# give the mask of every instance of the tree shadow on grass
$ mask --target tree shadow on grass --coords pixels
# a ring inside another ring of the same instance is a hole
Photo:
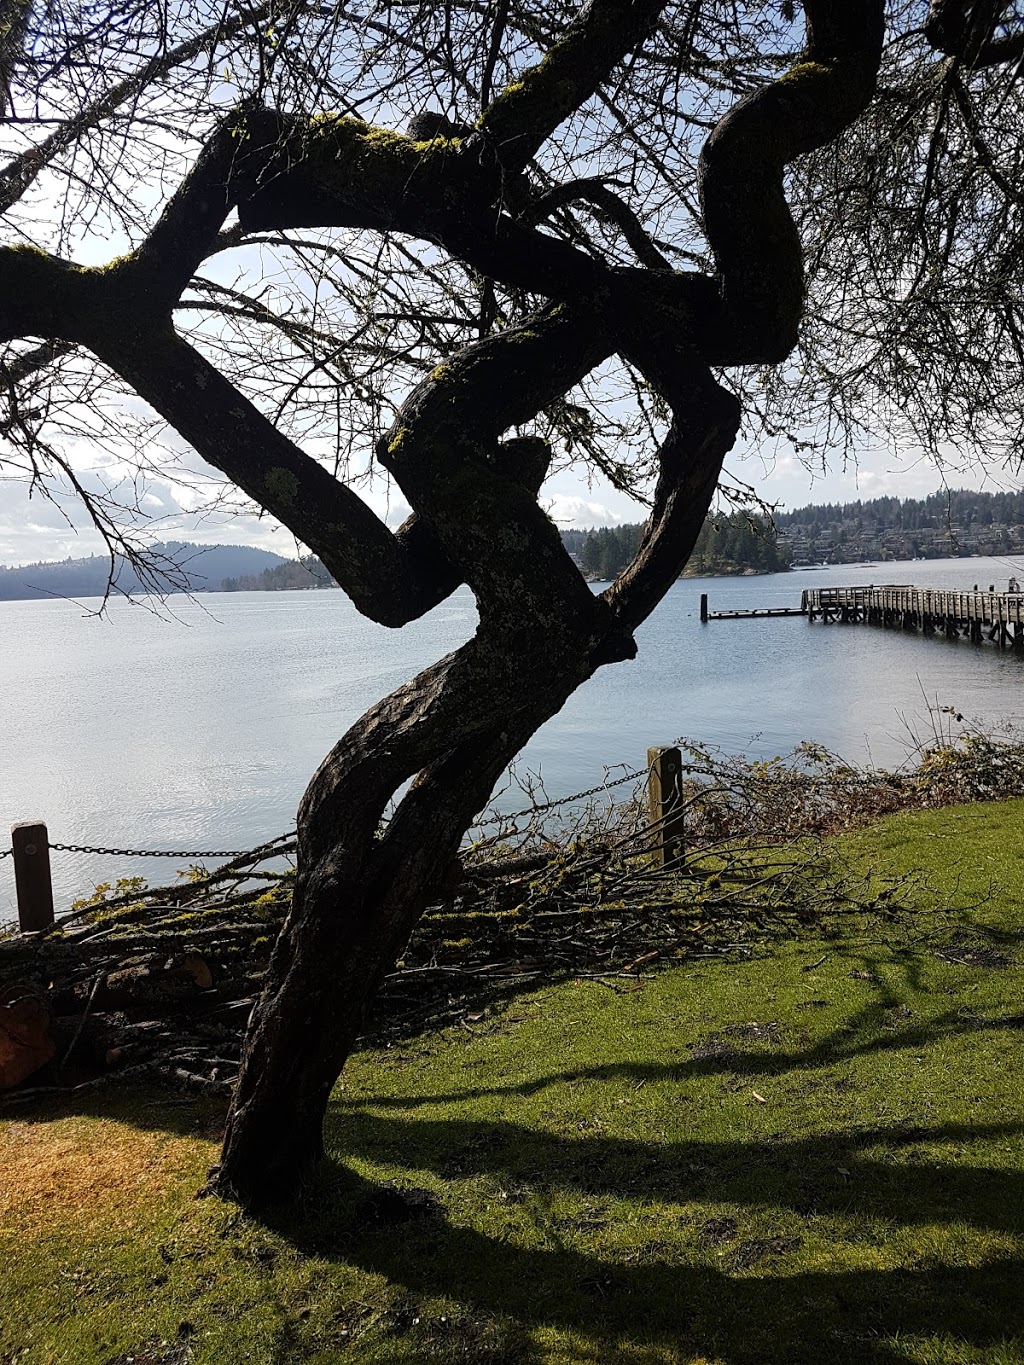
[[[736,1203],[753,1210],[785,1210],[803,1217],[839,1215],[908,1226],[955,1222],[997,1233],[1024,1233],[1024,1174],[996,1167],[935,1161],[932,1149],[947,1143],[956,1150],[975,1142],[998,1142],[1024,1134],[1024,1122],[985,1125],[951,1124],[934,1127],[871,1127],[804,1138],[725,1141],[648,1142],[615,1137],[567,1137],[506,1122],[444,1119],[433,1122],[351,1113],[328,1133],[328,1147],[334,1156],[432,1172],[443,1181],[488,1176],[512,1192],[528,1189],[684,1205],[694,1201]]]
[[[494,1086],[450,1087],[446,1091],[374,1098],[373,1107],[407,1109],[488,1097],[526,1097],[564,1082],[603,1081],[625,1078],[640,1083],[708,1078],[716,1076],[767,1078],[817,1070],[875,1055],[921,1050],[938,1041],[993,1031],[1024,1031],[1024,1014],[969,1014],[958,1008],[901,1026],[890,1022],[890,1014],[902,997],[878,980],[875,997],[824,1036],[802,1048],[785,1048],[775,1041],[744,1049],[737,1045],[746,1028],[711,1035],[717,1044],[705,1050],[699,1039],[687,1045],[693,1054],[662,1062],[611,1062],[573,1068]],[[228,1104],[227,1095],[181,1095],[156,1086],[118,1087],[116,1074],[109,1085],[72,1094],[45,1096],[26,1104],[19,1103],[16,1090],[0,1100],[0,1119],[33,1124],[80,1113],[113,1118],[144,1129],[158,1129],[182,1135],[219,1137]],[[334,1113],[346,1112],[354,1102],[335,1097]]]
[[[443,1199],[444,1181],[481,1180],[501,1211],[461,1227],[429,1199],[408,1220],[377,1217],[383,1190],[342,1165],[327,1164],[303,1210],[268,1214],[265,1223],[305,1254],[379,1273],[408,1296],[457,1299],[469,1315],[509,1322],[515,1352],[465,1358],[524,1365],[539,1355],[522,1330],[552,1327],[581,1342],[579,1360],[637,1365],[702,1356],[731,1365],[838,1362],[896,1365],[918,1357],[898,1344],[908,1337],[949,1339],[945,1360],[974,1359],[1024,1335],[1024,1261],[1010,1254],[1009,1237],[1024,1230],[1024,1176],[989,1165],[937,1161],[934,1148],[1011,1140],[1024,1132],[1021,1124],[866,1127],[803,1138],[655,1143],[592,1134],[564,1136],[503,1121],[416,1118],[386,1110],[390,1102],[410,1110],[423,1096],[357,1106],[343,1100],[332,1106],[328,1146],[341,1159],[430,1174]],[[1019,1029],[1021,1016],[966,1017],[953,1011],[899,1028],[882,1024],[891,999],[883,986],[862,1011],[805,1048],[758,1047],[656,1063],[612,1062],[487,1089],[452,1089],[428,1101],[448,1104],[475,1095],[523,1095],[568,1080],[663,1080],[730,1074],[762,1075],[817,1068],[990,1029]],[[19,1115],[29,1122],[89,1111],[136,1125],[214,1138],[223,1105],[144,1091],[83,1094],[73,1104]],[[629,1200],[638,1222],[637,1240],[616,1238],[614,1253],[601,1253],[599,1239],[561,1214],[574,1201]],[[847,1237],[850,1249],[835,1272],[809,1263],[799,1244],[841,1247]],[[700,1204],[729,1204],[736,1228],[702,1231]],[[897,1268],[876,1269],[877,1242],[902,1247]],[[425,1331],[426,1316],[412,1308],[395,1322],[410,1333]],[[669,1205],[670,1221],[643,1227],[653,1205]],[[436,1342],[424,1336],[422,1352],[402,1359],[434,1358]],[[516,1202],[528,1201],[535,1222],[525,1229]],[[930,1231],[949,1224],[964,1225],[964,1238]],[[849,1268],[860,1254],[873,1268]]]
[[[400,1148],[407,1168],[443,1175],[453,1152],[462,1174],[490,1174],[537,1190],[632,1196],[641,1220],[651,1200],[727,1202],[741,1207],[732,1241],[705,1240],[691,1227],[688,1247],[673,1241],[638,1242],[615,1261],[591,1254],[572,1219],[540,1221],[524,1234],[522,1221],[494,1236],[449,1222],[438,1204],[414,1202],[405,1218],[393,1190],[386,1197],[399,1214],[379,1220],[382,1190],[340,1165],[325,1170],[303,1214],[277,1212],[266,1219],[276,1231],[309,1256],[340,1260],[383,1275],[415,1297],[441,1296],[521,1326],[558,1328],[589,1343],[588,1361],[662,1361],[666,1348],[735,1365],[831,1361],[891,1365],[914,1358],[896,1343],[908,1337],[946,1338],[951,1360],[1024,1336],[1024,1300],[1019,1292],[1024,1261],[1005,1253],[980,1265],[948,1265],[923,1250],[906,1254],[898,1269],[787,1270],[786,1254],[801,1245],[800,1237],[743,1240],[742,1211],[773,1208],[789,1215],[827,1213],[883,1217],[893,1225],[958,1221],[984,1229],[1019,1230],[1024,1216],[1024,1183],[1004,1171],[919,1164],[893,1166],[855,1154],[883,1136],[876,1131],[784,1143],[680,1143],[653,1150],[649,1145],[591,1137],[577,1141],[502,1124],[449,1124],[433,1126],[349,1114],[344,1125],[344,1151],[352,1156],[391,1163]],[[921,1130],[907,1140],[958,1143],[973,1134],[957,1127]],[[1017,1134],[1022,1126],[1006,1124],[972,1135],[988,1138]],[[854,1162],[845,1177],[836,1170],[837,1160]]]
[[[694,1055],[669,1062],[617,1062],[570,1069],[496,1086],[471,1087],[407,1096],[388,1096],[373,1100],[374,1107],[407,1109],[485,1097],[528,1096],[565,1081],[599,1081],[623,1078],[637,1082],[678,1081],[724,1075],[766,1078],[820,1069],[875,1055],[911,1051],[917,1053],[937,1041],[995,1031],[1024,1032],[1024,1014],[965,1015],[962,1010],[951,1010],[904,1028],[884,1024],[886,1011],[898,1004],[899,996],[893,995],[871,1002],[832,1032],[807,1048],[787,1049],[774,1045],[743,1049],[726,1040],[705,1052],[699,1044],[693,1045]]]

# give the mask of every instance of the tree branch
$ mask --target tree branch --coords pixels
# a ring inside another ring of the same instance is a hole
[[[499,617],[508,629],[534,635],[547,620],[553,639],[566,628],[593,645],[608,634],[608,622],[565,550],[555,528],[538,506],[535,492],[543,475],[543,461],[535,463],[538,450],[521,443],[500,453],[498,439],[507,428],[529,421],[549,402],[566,391],[610,353],[615,344],[609,330],[584,308],[551,307],[523,324],[471,345],[436,370],[412,391],[378,450],[378,459],[393,475],[414,508],[429,522],[446,554],[476,594],[483,626]],[[518,477],[509,477],[510,456],[520,456]]]
[[[523,169],[555,129],[597,91],[598,87],[621,59],[640,45],[652,30],[667,0],[588,0],[564,35],[537,66],[532,67],[494,99],[478,121],[479,132],[493,150],[506,173]]]
[[[734,396],[717,384],[708,368],[695,353],[684,359],[677,354],[668,357],[663,347],[653,347],[638,338],[628,347],[627,355],[669,403],[673,414],[671,428],[659,451],[659,475],[652,512],[646,524],[641,544],[630,564],[603,595],[622,624],[632,632],[660,602],[687,562],[705,519],[725,457],[735,441],[740,421],[740,404]]]
[[[271,158],[280,138],[280,121],[263,111],[248,112],[243,108],[228,115],[208,138],[195,164],[169,200],[155,225],[124,268],[131,270],[139,290],[144,292],[154,317],[170,312],[203,260],[223,247],[219,230],[241,192],[255,184]]]
[[[32,9],[32,0],[0,0],[0,119],[5,115],[9,106],[13,107],[11,97],[11,84],[16,67],[23,60],[25,32]]]
[[[589,202],[598,208],[617,225],[640,263],[652,270],[673,270],[672,265],[658,250],[647,234],[634,211],[611,190],[606,182],[596,178],[588,178],[557,185],[536,199],[517,219],[525,226],[536,226],[559,208],[574,202]]]
[[[952,81],[952,93],[966,128],[979,163],[1009,202],[1017,205],[1018,209],[1024,208],[1024,192],[998,169],[992,151],[982,137],[975,112],[971,105],[970,98],[964,84],[957,73]]]
[[[193,38],[148,61],[130,76],[112,86],[106,93],[83,108],[73,117],[65,121],[46,139],[16,156],[0,170],[0,213],[6,212],[24,193],[45,167],[84,133],[100,124],[121,106],[141,93],[147,86],[216,44],[234,36],[251,24],[258,24],[274,12],[275,0],[265,0],[264,4],[241,11],[231,19],[221,19]]]
[[[510,0],[497,0],[495,15],[480,85],[480,106],[481,112],[485,111],[490,103],[493,74],[504,36],[510,7]]]
[[[168,327],[125,338],[97,334],[89,343],[94,353],[127,381],[204,458],[289,529],[318,556],[364,616],[394,628],[426,613],[458,585],[437,554],[429,555],[427,538],[408,529],[397,539],[358,496],[281,433],[228,380]]]
[[[795,345],[805,298],[801,242],[784,195],[783,172],[788,162],[833,140],[866,108],[874,92],[883,39],[883,0],[805,0],[808,38],[803,61],[766,88],[740,100],[718,124],[700,154],[699,181],[705,228],[721,278],[722,295],[740,352],[735,363],[784,360]]]
[[[73,343],[58,341],[48,341],[13,358],[7,363],[0,365],[0,383],[11,389],[45,368],[53,362],[69,354],[75,349]]]
[[[945,55],[955,57],[968,69],[975,70],[1020,59],[1024,54],[1024,30],[998,38],[994,36],[1007,6],[1004,0],[931,0],[924,33],[931,46]]]

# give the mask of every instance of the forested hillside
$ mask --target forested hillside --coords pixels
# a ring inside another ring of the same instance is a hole
[[[333,588],[338,586],[316,555],[307,555],[298,560],[289,560],[270,566],[259,573],[224,579],[221,585],[221,591],[270,591]]]
[[[989,555],[1024,555],[1024,490],[994,493],[969,490],[941,491],[922,499],[887,497],[855,502],[818,504],[774,514],[774,529],[768,519],[740,511],[708,517],[686,570],[689,575],[776,571],[805,564]],[[641,523],[587,531],[563,530],[562,539],[587,574],[602,580],[614,578],[635,551],[643,530]]]
[[[766,519],[739,510],[726,515],[720,514],[709,517],[705,522],[685,572],[697,576],[749,572],[774,572],[788,568],[788,556],[774,529]],[[643,532],[643,523],[585,530],[562,530],[563,542],[589,576],[599,580],[612,580],[636,552]]]
[[[876,561],[980,555],[1024,555],[1024,491],[994,493],[959,490],[918,499],[880,498],[849,503],[824,503],[777,513],[773,522],[742,510],[707,518],[685,572],[695,576],[752,572],[774,572],[806,563]],[[320,560],[312,554],[296,560],[247,546],[205,546],[169,541],[152,551],[163,566],[143,577],[125,559],[116,559],[113,581],[116,593],[229,591],[270,591],[336,587]],[[105,555],[11,568],[0,566],[0,600],[48,597],[80,599],[103,596],[110,579],[110,561]],[[587,575],[602,582],[615,578],[637,549],[643,532],[642,522],[586,530],[562,529],[562,541]]]

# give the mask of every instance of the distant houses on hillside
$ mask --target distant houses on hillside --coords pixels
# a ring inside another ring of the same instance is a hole
[[[956,557],[1024,555],[1024,493],[993,493],[958,490],[919,499],[880,498],[856,503],[815,505],[777,514],[774,521],[794,567],[804,564],[868,562]]]

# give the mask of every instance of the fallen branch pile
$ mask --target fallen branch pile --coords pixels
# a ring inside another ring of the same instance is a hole
[[[819,751],[803,751],[804,766],[724,760],[692,748],[685,797],[689,849],[680,867],[663,871],[651,857],[652,833],[637,801],[579,812],[572,827],[548,834],[542,815],[511,817],[491,836],[466,850],[460,874],[423,918],[382,992],[366,1030],[368,1040],[459,1021],[471,1024],[516,990],[571,977],[592,978],[614,989],[633,989],[641,974],[684,957],[747,953],[766,937],[795,932],[849,909],[896,914],[905,887],[872,883],[870,889],[835,864],[818,834],[906,805],[941,804],[939,788],[963,800],[967,771],[991,786],[992,773],[1017,772],[1006,753],[985,764],[975,745],[960,761],[942,757],[906,776],[855,771]],[[149,889],[127,882],[113,899],[107,889],[47,931],[0,940],[0,1101],[6,1105],[124,1075],[213,1091],[230,1088],[237,1070],[241,1040],[290,898],[292,844],[282,839],[209,874],[196,872],[172,886]]]

